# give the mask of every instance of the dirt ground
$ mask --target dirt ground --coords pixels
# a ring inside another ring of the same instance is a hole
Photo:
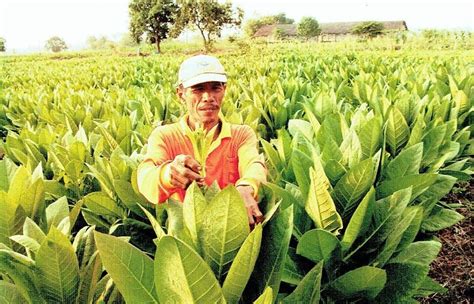
[[[450,203],[460,203],[464,206],[456,211],[464,215],[465,219],[461,222],[449,228],[439,232],[438,236],[442,243],[442,249],[436,260],[432,263],[429,275],[443,286],[449,290],[444,294],[435,294],[422,300],[421,303],[460,303],[464,304],[469,303],[474,303],[474,270],[473,266],[474,258],[474,219],[472,212],[474,197],[474,183],[472,179],[469,184],[462,185],[446,197],[445,200]]]

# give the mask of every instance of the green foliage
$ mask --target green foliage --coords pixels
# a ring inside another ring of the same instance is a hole
[[[312,46],[303,43],[296,45],[251,46],[246,56],[238,50],[225,58],[230,78],[240,80],[229,84],[221,113],[228,121],[249,125],[258,133],[268,169],[270,182],[261,188],[261,208],[268,218],[250,233],[243,204],[235,189],[207,188],[204,194],[195,184],[189,187],[185,202],[153,206],[137,191],[136,168],[147,149],[146,140],[155,125],[176,121],[184,111],[175,95],[175,75],[182,56],[163,54],[158,65],[155,58],[144,58],[75,54],[51,60],[52,55],[8,57],[2,62],[6,72],[0,83],[1,154],[0,171],[0,299],[5,293],[14,300],[36,303],[73,296],[80,303],[115,302],[144,293],[124,290],[130,286],[153,291],[148,299],[160,301],[159,289],[174,291],[168,269],[180,270],[180,278],[193,278],[194,286],[179,278],[180,295],[188,297],[202,293],[201,282],[189,269],[191,260],[212,287],[209,296],[219,300],[253,302],[293,301],[335,303],[358,302],[410,302],[416,297],[444,290],[426,275],[442,244],[426,237],[461,220],[462,216],[442,201],[458,180],[469,180],[472,175],[472,74],[469,68],[470,56],[459,51],[456,56],[427,52],[420,55],[407,52],[390,55],[341,50],[334,55],[332,46]],[[38,262],[43,268],[44,263],[62,265],[68,261],[72,266],[56,273],[45,271],[45,277],[60,276],[65,284],[45,279],[39,284]],[[160,278],[169,277],[156,287],[155,268],[159,254],[172,257],[173,263],[162,267]],[[134,259],[110,266],[110,261],[119,261],[118,252]],[[133,274],[147,281],[141,285],[127,283]],[[100,231],[97,243],[100,253],[96,249],[93,230]],[[148,265],[145,276],[139,266]]]
[[[130,33],[132,38],[138,43],[141,41],[143,33],[144,35],[145,33],[149,42],[155,44],[158,52],[161,52],[160,43],[167,38],[168,38],[171,28],[175,21],[176,13],[178,8],[174,1],[170,0],[134,0],[129,3],[130,21]]]
[[[1,37],[0,38],[0,52],[5,52],[6,50],[6,39],[5,39]]]
[[[203,40],[205,49],[210,50],[215,39],[220,36],[223,28],[225,27],[240,26],[243,16],[243,11],[239,7],[234,11],[231,2],[220,3],[215,0],[189,1],[185,0],[183,1],[179,1],[179,8],[173,30],[173,36],[177,37],[180,33],[186,29],[197,29],[201,35]]]
[[[317,20],[311,17],[302,17],[300,21],[297,26],[297,32],[298,36],[303,37],[301,38],[307,39],[315,37],[319,35],[321,31],[321,29]]]
[[[63,51],[67,49],[68,48],[64,40],[61,38],[57,36],[55,36],[48,39],[45,44],[45,49],[48,50],[49,50],[55,53]]]
[[[366,21],[368,22],[363,22],[358,24],[352,29],[352,33],[362,36],[366,38],[373,38],[378,36],[382,34],[384,29],[383,23],[374,21]]]
[[[286,13],[278,13],[280,14],[264,16],[256,19],[251,19],[247,20],[244,26],[244,31],[248,37],[253,37],[253,35],[257,32],[259,28],[266,25],[279,24],[293,24],[294,20],[290,18],[286,17]]]

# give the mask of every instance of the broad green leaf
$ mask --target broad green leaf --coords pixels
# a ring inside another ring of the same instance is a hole
[[[437,175],[435,174],[424,173],[424,174],[407,175],[407,176],[400,177],[394,180],[383,181],[376,189],[377,191],[377,198],[383,198],[388,196],[400,190],[412,187],[412,195],[411,200],[413,200],[425,191],[436,181]]]
[[[13,235],[15,236],[11,236],[10,239],[21,245],[27,249],[35,253],[39,250],[40,246],[40,244],[34,239],[30,237],[23,235]]]
[[[227,303],[238,303],[253,270],[259,254],[262,237],[262,225],[257,225],[244,242],[238,252],[230,268],[222,287],[222,291]]]
[[[336,161],[332,159],[331,159],[324,165],[324,170],[327,176],[333,185],[337,183],[347,172],[346,168],[339,162]]]
[[[405,149],[400,153],[388,164],[386,169],[384,170],[384,174],[388,180],[394,180],[398,178],[403,177],[407,175],[414,175],[419,173],[423,152],[423,143],[419,143]]]
[[[464,217],[456,211],[436,206],[428,217],[423,221],[422,225],[422,229],[426,231],[432,232],[447,228],[455,224],[464,219]]]
[[[317,227],[333,233],[338,234],[343,225],[342,220],[336,209],[336,207],[329,192],[329,182],[325,175],[319,160],[315,160],[316,170],[310,167],[310,179],[311,181],[308,196],[306,203],[305,209],[314,222]]]
[[[49,205],[46,209],[46,217],[48,226],[48,230],[51,226],[55,226],[57,229],[59,224],[64,218],[69,217],[69,211],[68,202],[66,197],[61,197],[53,203]]]
[[[194,181],[188,189],[187,189],[185,198],[183,204],[183,221],[189,232],[197,252],[201,254],[201,248],[200,241],[198,235],[202,229],[203,223],[205,219],[208,215],[206,213],[207,204],[206,200],[199,187]]]
[[[422,140],[423,142],[424,148],[422,162],[422,167],[428,167],[432,162],[436,161],[439,156],[440,147],[443,143],[444,138],[447,130],[447,124],[442,124],[442,125],[435,127],[430,130],[424,135]]]
[[[349,250],[352,245],[358,237],[365,234],[368,229],[372,219],[373,207],[375,203],[375,190],[372,186],[369,192],[365,196],[353,214],[345,231],[342,239],[341,244],[343,251]]]
[[[168,203],[166,204],[166,208],[168,216],[168,224],[167,231],[168,235],[173,236],[183,241],[189,245],[194,247],[194,244],[191,238],[190,233],[187,228],[184,224],[183,209],[183,203],[171,200],[168,200]]]
[[[37,224],[29,218],[26,218],[24,222],[23,229],[23,235],[30,237],[40,244],[46,236],[45,234]]]
[[[81,272],[81,276],[80,281],[76,303],[89,303],[93,302],[94,293],[97,289],[97,284],[101,277],[102,272],[103,272],[101,260],[97,251],[91,258]]]
[[[114,281],[126,301],[132,303],[158,303],[155,287],[153,267],[153,260],[134,246],[116,237],[104,234],[98,232],[94,232],[95,241],[104,267]]]
[[[295,198],[291,193],[291,192],[276,185],[277,184],[270,183],[266,183],[265,182],[264,187],[268,187],[273,193],[273,194],[276,198],[280,198],[282,202],[281,204],[283,209],[286,209],[288,206],[293,205],[299,205],[303,207],[304,206],[303,202],[300,201]]]
[[[154,216],[146,209],[143,206],[139,205],[139,206],[147,217],[151,224],[156,235],[158,240],[161,239],[162,236],[166,235],[166,234],[160,224]]]
[[[134,213],[143,217],[144,215],[142,211],[137,204],[145,204],[148,202],[144,198],[136,193],[135,192],[130,182],[122,180],[114,180],[113,185],[114,183],[114,188],[119,198],[123,203],[126,207],[133,211]]]
[[[341,162],[348,167],[352,167],[359,163],[362,157],[362,151],[361,144],[357,135],[355,131],[351,129],[348,133],[344,138],[342,143],[340,147],[340,151],[342,152],[342,156]]]
[[[384,287],[387,280],[387,275],[385,270],[376,267],[368,266],[363,266],[348,272],[337,278],[331,283],[331,287],[337,292],[338,298],[352,298],[357,296],[361,296],[367,299],[374,299]]]
[[[455,177],[444,175],[438,174],[435,182],[425,191],[417,198],[421,202],[420,205],[424,207],[425,215],[430,214],[432,210],[435,206],[443,197],[449,193],[455,184],[457,180]]]
[[[0,280],[0,304],[10,304],[23,303],[27,303],[26,299],[23,296],[19,288],[15,285],[2,280],[1,282]]]
[[[204,260],[209,264],[219,281],[223,279],[228,270],[240,247],[247,237],[250,231],[248,223],[248,217],[243,200],[239,193],[234,186],[229,186],[218,194],[209,202],[205,211],[205,215],[201,230],[197,232],[204,256]]]
[[[384,288],[380,293],[375,300],[376,303],[403,303],[408,302],[415,293],[418,288],[420,287],[428,273],[429,269],[429,265],[422,265],[414,263],[391,263],[386,266],[385,270],[387,274],[387,281]]]
[[[26,217],[25,213],[21,205],[15,205],[6,200],[0,199],[0,208],[1,212],[0,221],[0,243],[3,243],[10,247],[13,245],[8,237],[15,235],[20,234],[24,222]]]
[[[307,303],[318,304],[320,300],[320,295],[321,281],[323,266],[323,262],[321,261],[311,269],[308,273],[298,285],[296,288],[288,297],[284,298],[283,303]]]
[[[375,202],[373,214],[373,222],[369,231],[370,234],[366,235],[361,243],[354,249],[344,257],[344,261],[348,261],[352,255],[365,246],[373,248],[377,248],[384,242],[388,235],[393,229],[398,222],[400,217],[406,208],[410,200],[411,194],[411,188],[407,188],[396,192],[390,196],[381,200]]]
[[[388,236],[383,247],[378,249],[380,252],[374,260],[369,264],[378,267],[383,267],[393,254],[397,248],[405,232],[410,226],[412,222],[416,217],[418,213],[418,208],[413,207],[409,207],[405,209],[405,210],[400,219],[396,225],[393,230]]]
[[[264,291],[253,303],[254,304],[270,304],[274,303],[273,296],[272,288],[271,287],[267,287]]]
[[[296,253],[305,257],[316,263],[322,261],[327,262],[331,257],[332,253],[340,247],[340,243],[338,239],[332,234],[324,230],[320,229],[314,229],[305,233],[299,242],[297,246]]]
[[[158,244],[155,259],[155,282],[156,288],[160,302],[165,303],[226,303],[221,289],[212,271],[203,259],[190,247],[181,241],[170,236],[163,236]]]
[[[342,212],[342,218],[348,218],[356,208],[359,201],[369,189],[373,182],[376,172],[374,165],[373,160],[370,158],[359,163],[351,169],[339,180],[334,189],[334,194],[339,211]]]
[[[426,124],[421,114],[420,114],[416,119],[411,131],[411,133],[408,142],[406,146],[408,147],[416,144],[422,141],[422,140],[426,126]]]
[[[294,150],[291,159],[291,164],[294,171],[294,174],[299,187],[304,198],[307,198],[310,187],[310,179],[309,168],[314,164],[311,158],[298,150]]]
[[[282,281],[294,285],[298,285],[304,277],[306,270],[304,266],[301,262],[302,258],[296,254],[296,248],[289,247],[287,255],[282,273]]]
[[[20,290],[25,298],[27,298],[28,302],[35,303],[45,303],[44,299],[40,296],[39,291],[35,282],[34,277],[37,277],[32,269],[31,265],[25,265],[20,261],[11,256],[12,251],[9,249],[3,251],[3,244],[0,243],[0,272],[9,274],[7,275],[12,281]],[[14,254],[21,255],[16,253]]]
[[[410,130],[405,119],[403,115],[397,107],[392,106],[389,110],[387,122],[387,141],[390,151],[392,155],[396,155],[398,150],[409,140]]]
[[[1,160],[0,161],[0,191],[3,191],[8,192],[9,186],[10,186],[10,182],[13,178],[14,175],[17,168],[17,167],[10,159],[6,158]]]
[[[312,141],[314,136],[314,132],[310,122],[300,119],[290,119],[288,122],[288,130],[293,137],[296,137],[298,133],[305,137],[308,141]]]
[[[27,196],[28,191],[27,190],[31,184],[31,176],[28,170],[24,166],[20,166],[16,170],[10,183],[10,186],[8,192],[8,200],[11,204],[16,205],[20,204],[24,201],[23,197]],[[29,205],[27,207],[33,202],[29,201],[24,203]],[[31,209],[23,207],[25,210],[25,212]]]
[[[427,297],[433,294],[434,293],[445,294],[448,290],[448,289],[442,286],[437,282],[428,276],[427,276],[419,287],[416,292],[416,296],[419,297]]]
[[[281,211],[269,222],[263,230],[263,235],[260,253],[250,280],[244,292],[244,300],[247,302],[253,302],[268,286],[273,290],[279,290],[284,263],[287,254],[293,227],[293,205]],[[273,300],[275,300],[277,295],[273,294]]]
[[[419,241],[410,244],[394,258],[390,259],[389,263],[413,263],[423,265],[428,265],[436,258],[438,254],[441,249],[441,243],[437,241]]]
[[[359,138],[362,152],[362,159],[371,158],[380,147],[382,142],[382,126],[379,117],[374,117],[369,120],[363,125],[361,129],[358,133]]]
[[[409,206],[404,212],[407,214],[411,212],[411,209],[415,209],[414,217],[407,229],[405,231],[397,247],[396,252],[403,250],[410,244],[415,240],[419,233],[423,219],[423,207],[418,205],[416,206]],[[403,217],[406,215],[402,215]]]
[[[123,212],[114,200],[113,200],[106,194],[102,192],[92,192],[85,196],[84,199],[85,206],[97,215],[108,216],[118,217],[122,217]]]
[[[52,225],[48,234],[41,244],[36,256],[36,266],[38,270],[39,286],[41,293],[47,302],[68,303],[73,303],[76,297],[79,283],[79,265],[73,247],[66,236]]]

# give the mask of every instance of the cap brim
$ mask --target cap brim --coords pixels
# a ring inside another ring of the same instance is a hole
[[[182,82],[183,87],[185,88],[198,84],[208,82],[227,82],[227,78],[225,74],[207,73],[203,74],[201,74],[197,76]]]

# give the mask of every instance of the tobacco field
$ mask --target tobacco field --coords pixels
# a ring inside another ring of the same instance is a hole
[[[148,136],[157,125],[176,121],[186,111],[175,96],[178,68],[185,54],[165,54],[146,57],[73,53],[59,57],[41,55],[0,57],[0,303],[413,303],[446,289],[427,275],[442,246],[435,233],[464,219],[454,205],[443,200],[457,182],[473,179],[474,53],[463,51],[435,53],[429,51],[377,52],[338,49],[330,52],[305,45],[283,45],[258,47],[243,53],[239,51],[217,54],[230,76],[221,114],[230,122],[250,125],[258,135],[269,173],[268,183],[259,190],[265,221],[250,231],[245,208],[235,187],[200,189],[195,183],[188,188],[185,203],[170,202],[157,206],[147,203],[137,190],[136,169],[145,152]]]

